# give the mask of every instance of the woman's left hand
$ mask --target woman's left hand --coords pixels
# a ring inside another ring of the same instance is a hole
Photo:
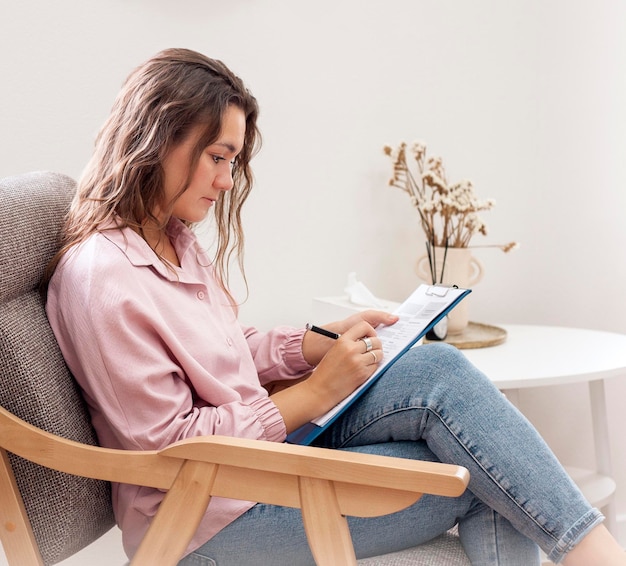
[[[398,320],[398,316],[383,311],[375,310],[366,310],[352,315],[343,320],[321,325],[325,328],[338,334],[342,334],[360,322],[365,321],[375,328],[381,324],[386,325],[394,324]],[[318,365],[321,360],[333,344],[333,339],[321,335],[308,330],[304,335],[302,343],[302,351],[305,359],[309,364],[314,366]]]

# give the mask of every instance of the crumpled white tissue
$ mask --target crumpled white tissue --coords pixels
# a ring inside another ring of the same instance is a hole
[[[348,276],[348,284],[344,290],[347,295],[350,302],[357,305],[381,309],[384,306],[362,282],[357,280],[356,272],[351,272]]]

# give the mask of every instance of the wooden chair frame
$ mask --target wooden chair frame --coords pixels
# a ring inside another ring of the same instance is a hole
[[[46,432],[27,423],[0,407],[0,537],[10,566],[44,565],[12,471],[7,452],[52,469],[83,477],[154,487],[168,491],[131,564],[132,566],[175,565],[181,558],[212,496],[256,501],[301,509],[308,541],[317,566],[356,565],[356,560],[346,519],[347,515],[367,517],[387,514],[406,508],[426,493],[444,496],[457,496],[463,493],[469,481],[469,471],[458,466],[310,447],[218,436],[198,437],[181,441],[159,451],[122,451],[77,443]]]

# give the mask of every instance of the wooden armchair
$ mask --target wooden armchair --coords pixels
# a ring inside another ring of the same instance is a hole
[[[0,523],[0,537],[10,566],[55,564],[84,548],[114,526],[109,482],[134,483],[168,491],[131,565],[174,565],[179,561],[212,495],[258,501],[301,508],[308,540],[317,564],[331,566],[357,564],[344,515],[373,516],[394,512],[412,504],[424,493],[455,497],[465,491],[469,472],[456,466],[217,436],[188,439],[158,451],[120,451],[99,447],[79,390],[66,367],[49,326],[37,287],[45,265],[58,246],[59,222],[66,210],[76,185],[70,178],[55,173],[33,173],[0,180]]]

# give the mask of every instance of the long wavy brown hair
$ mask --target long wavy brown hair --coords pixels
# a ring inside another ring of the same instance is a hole
[[[253,178],[249,162],[260,146],[261,138],[257,127],[258,107],[256,100],[238,77],[221,62],[187,49],[168,49],[159,53],[138,67],[129,75],[116,99],[110,114],[96,138],[94,153],[78,183],[77,191],[64,225],[60,250],[49,264],[43,282],[44,291],[59,261],[68,250],[115,221],[120,228],[131,227],[142,235],[142,227],[147,220],[166,229],[154,216],[155,211],[166,210],[174,204],[165,202],[163,160],[170,150],[183,140],[192,127],[203,125],[203,132],[193,152],[187,180],[181,191],[186,189],[203,150],[217,140],[221,130],[223,113],[231,104],[239,107],[246,116],[246,128],[243,149],[236,157],[233,169],[233,188],[222,195],[213,208],[217,230],[214,264],[219,283],[232,300],[228,287],[229,266],[234,253],[245,280],[243,261],[244,236],[241,221],[241,209],[251,190]]]

